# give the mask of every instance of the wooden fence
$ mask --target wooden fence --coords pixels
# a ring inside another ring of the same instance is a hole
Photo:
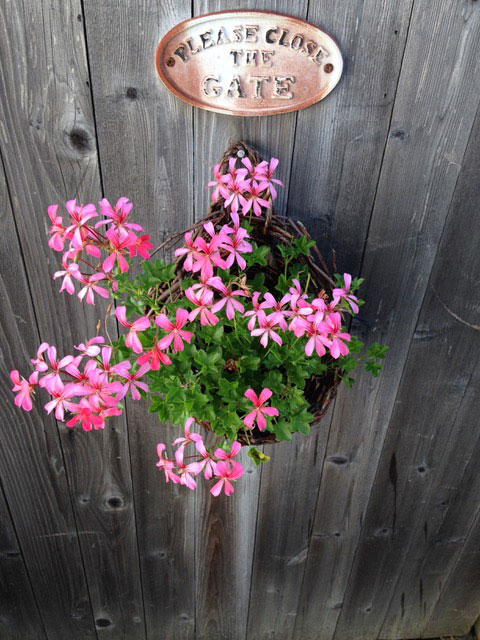
[[[48,639],[362,640],[428,637],[466,632],[480,614],[480,433],[478,422],[480,371],[480,252],[478,228],[480,193],[480,3],[473,0],[243,0],[235,4],[218,0],[0,0],[0,141],[1,247],[0,638]],[[342,390],[327,418],[307,437],[267,448],[273,460],[259,471],[251,467],[231,498],[213,499],[207,491],[192,492],[165,484],[156,467],[155,446],[165,431],[141,403],[129,403],[124,417],[112,420],[105,432],[89,434],[57,424],[38,404],[29,415],[14,408],[8,371],[25,367],[43,338],[65,353],[94,331],[101,305],[94,310],[59,292],[52,278],[58,258],[47,247],[46,206],[77,196],[83,203],[127,194],[135,204],[136,216],[157,242],[204,215],[208,202],[204,186],[229,141],[240,138],[281,159],[281,177],[286,184],[277,209],[305,222],[326,255],[335,247],[339,270],[363,275],[366,304],[353,330],[364,339],[388,342],[390,351],[380,380],[360,374],[353,390]],[[268,9],[303,17],[325,28],[337,38],[346,57],[345,75],[329,98],[301,112],[262,118],[235,118],[194,109],[169,94],[156,75],[152,57],[159,38],[178,21],[199,14],[235,7]]]

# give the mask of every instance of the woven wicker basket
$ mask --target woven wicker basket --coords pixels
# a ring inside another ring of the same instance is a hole
[[[279,244],[288,245],[292,238],[304,235],[310,240],[309,234],[301,222],[295,222],[286,217],[275,215],[272,205],[261,217],[252,216],[251,222],[253,227],[250,237],[260,245],[268,244],[271,248],[268,265],[260,268],[265,275],[265,284],[273,289],[279,275],[284,269],[283,259],[277,248]],[[336,393],[339,381],[338,373],[330,371],[320,376],[312,376],[305,386],[304,394],[309,404],[309,410],[314,416],[312,424],[323,417]],[[193,231],[193,238],[200,234],[208,241],[209,237],[202,227],[209,220],[217,227],[231,223],[230,214],[223,206],[223,201],[220,197],[217,202],[212,202],[205,218],[187,229],[168,238],[157,250],[169,251],[182,240],[186,231]],[[310,291],[330,293],[334,286],[334,282],[318,249],[314,246],[312,250],[313,254],[307,257],[301,256],[299,260],[306,264],[310,275]],[[175,279],[169,285],[160,286],[149,293],[160,303],[164,302],[171,296],[175,299],[184,295],[181,286],[182,279],[191,277],[190,272],[185,272],[182,266],[184,260],[180,259],[177,263]],[[228,162],[231,157],[241,158],[248,157],[254,166],[263,160],[258,152],[243,142],[238,142],[231,145],[222,158],[220,173],[228,173]],[[237,438],[243,445],[252,444],[258,445],[278,442],[275,435],[267,431],[261,432],[256,426],[249,434],[249,443],[243,433],[239,432]],[[200,422],[203,427],[210,431],[210,423]],[[255,275],[256,266],[248,270],[249,275]]]

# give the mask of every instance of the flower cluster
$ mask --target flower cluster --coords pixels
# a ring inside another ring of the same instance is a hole
[[[63,252],[62,261],[63,269],[55,272],[53,278],[63,278],[60,292],[66,291],[72,296],[75,292],[75,280],[79,283],[81,288],[77,295],[82,301],[85,297],[87,303],[94,305],[95,294],[108,299],[109,292],[100,282],[110,285],[113,291],[117,289],[117,283],[113,274],[115,267],[122,273],[128,272],[130,266],[126,256],[133,259],[138,253],[144,260],[149,258],[149,250],[153,248],[149,234],[136,235],[135,231],[142,232],[142,227],[138,224],[128,221],[133,205],[126,197],[121,197],[113,208],[107,199],[100,200],[100,215],[105,217],[93,225],[92,220],[98,216],[97,210],[94,204],[77,205],[76,200],[66,201],[66,208],[69,218],[65,226],[61,216],[57,215],[58,205],[48,206],[48,214],[52,224],[49,231],[50,237],[48,244],[54,251]],[[104,235],[98,229],[103,226],[107,227]],[[69,247],[64,251],[67,242]],[[91,264],[94,259],[97,263]]]
[[[244,157],[239,168],[233,157],[224,175],[219,164],[214,168],[213,200],[223,206],[225,214],[220,223],[210,220],[184,234],[184,245],[176,250],[174,263],[148,259],[153,246],[141,226],[128,220],[133,205],[123,196],[113,208],[106,199],[100,201],[102,219],[93,224],[97,211],[94,205],[77,205],[74,199],[65,204],[70,218],[65,226],[54,205],[47,210],[52,223],[49,244],[55,251],[63,251],[63,270],[55,272],[54,278],[63,277],[61,291],[75,293],[75,282],[81,283],[78,297],[94,305],[94,294],[115,299],[115,318],[125,330],[114,343],[98,335],[75,347],[77,353],[58,358],[56,348],[43,342],[32,361],[33,371],[27,380],[16,370],[11,372],[16,405],[29,412],[32,408],[32,397],[40,387],[50,396],[43,408],[69,427],[80,425],[85,431],[104,429],[106,418],[122,414],[124,398],[151,398],[150,411],[156,413],[162,422],[185,423],[185,435],[174,440],[175,456],[165,458],[166,444],[158,443],[158,467],[164,470],[166,480],[194,489],[199,473],[215,481],[210,493],[231,495],[234,482],[245,473],[241,463],[233,460],[254,434],[268,430],[279,440],[289,440],[295,430],[307,434],[313,418],[303,391],[309,379],[333,371],[349,384],[361,343],[346,331],[346,316],[357,314],[362,303],[355,294],[362,281],[343,273],[329,295],[322,289],[310,292],[310,275],[303,259],[314,244],[305,237],[293,238],[290,244],[278,247],[283,271],[274,285],[267,285],[262,271],[271,248],[252,239],[252,216],[263,216],[277,196],[275,185],[283,184],[273,176],[279,160],[254,164]],[[364,365],[376,376],[387,348],[374,344]],[[191,431],[194,422],[211,430],[219,439],[210,451],[200,435]],[[130,260],[138,254],[142,258],[143,274],[133,278],[129,272]],[[269,458],[251,446],[248,454],[257,464]],[[174,282],[180,265],[188,277]],[[162,284],[163,296],[154,295]],[[187,447],[195,453],[186,456]],[[98,230],[106,226],[105,236]]]

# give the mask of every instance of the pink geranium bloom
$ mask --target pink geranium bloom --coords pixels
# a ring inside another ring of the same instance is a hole
[[[257,165],[253,165],[248,157],[244,157],[241,161],[243,165],[247,168],[248,174],[253,180],[257,181],[261,181],[265,179],[265,167],[260,165],[262,164],[260,163]]]
[[[123,252],[131,247],[137,241],[137,236],[133,233],[129,233],[126,235],[120,235],[115,229],[109,229],[106,233],[111,245],[107,250],[110,254],[103,263],[103,270],[107,273],[113,270],[114,267],[117,260],[121,273],[126,273],[129,269],[129,265],[123,254]]]
[[[230,453],[226,454],[228,453],[222,449],[217,448],[215,452],[215,457],[216,457],[222,460],[230,460],[234,458],[239,453],[241,449],[241,445],[239,441],[234,441],[231,446]]]
[[[230,206],[233,213],[237,213],[240,206],[242,208],[248,203],[243,193],[250,191],[250,179],[244,180],[242,175],[239,175],[241,170],[239,170],[234,178],[227,183],[230,193],[229,197],[225,201],[224,206],[226,207]]]
[[[309,317],[309,323],[307,327],[306,332],[308,339],[307,343],[305,347],[305,352],[307,356],[312,356],[314,349],[320,358],[326,353],[326,348],[329,344],[326,333],[328,329],[324,322],[324,313],[321,311],[317,311],[314,315]]]
[[[164,443],[157,443],[157,453],[159,457],[159,460],[156,464],[157,467],[163,469],[165,473],[166,482],[172,481],[174,483],[180,483],[180,478],[177,474],[173,472],[174,465],[173,461],[163,458],[163,453],[166,447]]]
[[[259,292],[253,292],[252,300],[253,310],[246,311],[243,317],[250,317],[250,319],[247,326],[250,331],[254,329],[258,315],[259,311],[261,311],[261,307],[259,302],[259,298],[262,294]]]
[[[62,259],[62,263],[64,267],[64,270],[55,272],[53,278],[54,279],[63,276],[62,284],[59,292],[63,292],[65,289],[71,296],[75,291],[75,290],[72,278],[79,280],[83,279],[82,278],[78,264],[74,262],[67,263],[65,259],[66,253]]]
[[[66,237],[66,230],[63,226],[63,221],[61,216],[57,216],[58,205],[50,205],[48,208],[48,215],[52,223],[49,233],[51,236],[48,242],[49,246],[56,251],[63,251]]]
[[[209,490],[214,496],[218,496],[221,492],[223,487],[226,496],[230,495],[235,491],[231,481],[234,481],[240,478],[244,475],[244,468],[239,462],[233,462],[221,461],[216,464],[215,475],[221,479]]]
[[[214,166],[214,175],[215,179],[209,182],[206,188],[214,186],[215,188],[212,194],[212,201],[217,202],[219,197],[221,196],[225,199],[229,197],[230,193],[228,188],[226,186],[224,181],[222,181],[222,175],[220,171],[221,164],[220,163]]]
[[[298,296],[298,292],[292,295],[290,301],[291,309],[284,314],[289,317],[290,323],[287,328],[295,333],[293,334],[298,338],[304,335],[310,324],[308,317],[313,314],[314,310],[304,299]]]
[[[10,377],[14,385],[12,391],[17,394],[14,399],[15,405],[26,411],[31,411],[32,407],[32,400],[31,396],[33,395],[35,386],[38,384],[38,371],[33,372],[30,376],[28,381],[24,378],[20,376],[17,370],[10,371]]]
[[[280,301],[277,301],[271,293],[267,292],[264,296],[264,302],[261,303],[260,308],[263,309],[273,309],[274,311],[269,317],[273,321],[283,330],[287,330],[287,326],[285,318],[285,310],[284,308],[290,301],[291,296],[288,294],[284,295]]]
[[[229,320],[233,320],[236,312],[244,313],[244,305],[234,298],[242,296],[248,298],[248,294],[244,291],[238,289],[234,290],[230,287],[226,287],[223,283],[220,277],[216,276],[209,279],[208,283],[222,294],[222,299],[214,304],[211,309],[215,313],[222,309],[226,305],[226,315]]]
[[[296,296],[298,300],[298,298],[305,299],[307,298],[307,294],[304,293],[301,285],[298,279],[292,278],[293,286],[289,288],[289,293],[293,296],[291,297]]]
[[[36,357],[35,359],[31,359],[31,363],[35,366],[36,371],[40,372],[44,372],[48,370],[48,366],[44,359],[43,354],[49,347],[48,343],[44,342],[39,347],[37,351]]]
[[[328,315],[325,320],[325,329],[328,333],[327,337],[329,342],[328,344],[331,356],[336,359],[349,353],[349,349],[344,341],[350,342],[351,338],[350,334],[342,332],[341,331],[342,318],[340,313],[335,312]]]
[[[197,251],[194,243],[193,236],[192,232],[187,232],[184,237],[186,245],[185,247],[181,247],[175,250],[174,254],[176,258],[177,257],[186,256],[184,263],[185,270],[190,271],[192,270],[194,261],[197,257]]]
[[[103,428],[104,421],[99,415],[93,412],[87,399],[82,397],[79,404],[69,410],[74,414],[72,419],[67,422],[66,426],[72,428],[81,421],[82,427],[86,432],[92,430],[92,428],[97,429]]]
[[[342,288],[337,288],[333,289],[332,294],[335,304],[336,305],[340,299],[345,299],[355,314],[359,314],[358,299],[356,296],[349,293],[351,285],[352,280],[352,276],[348,273],[344,273],[344,280],[345,286]]]
[[[263,431],[267,425],[265,415],[272,416],[278,416],[279,414],[278,410],[273,407],[265,407],[264,405],[272,395],[272,391],[268,388],[264,388],[258,397],[253,389],[248,389],[244,395],[255,404],[255,409],[248,414],[244,419],[244,424],[249,428],[253,428],[254,422],[256,421],[259,429]]]
[[[226,240],[226,236],[222,233],[216,234],[212,223],[209,222],[204,225],[204,228],[211,237],[211,241],[207,243],[203,237],[197,236],[194,242],[194,246],[196,250],[194,263],[191,270],[195,273],[200,272],[201,277],[206,279],[213,276],[213,267],[216,266],[225,269],[226,267],[225,261],[220,257],[219,249],[224,248],[224,244]]]
[[[282,344],[282,339],[274,329],[277,327],[277,323],[273,317],[272,319],[273,314],[266,316],[266,315],[262,308],[257,315],[257,319],[260,327],[251,331],[251,336],[261,336],[260,342],[265,349],[270,338],[281,346]]]
[[[102,225],[109,224],[113,225],[109,228],[116,230],[122,237],[127,236],[130,232],[130,230],[139,231],[143,231],[143,228],[139,224],[127,222],[128,217],[133,207],[133,205],[127,197],[120,197],[117,202],[114,209],[106,198],[102,199],[99,203],[101,207],[101,214],[107,218],[96,223],[95,228],[96,229]]]
[[[242,207],[242,214],[246,215],[253,206],[253,213],[258,217],[262,215],[262,207],[267,209],[270,207],[270,203],[263,198],[260,197],[263,192],[269,187],[269,183],[265,181],[258,183],[256,181],[252,181],[249,191],[249,195],[246,200],[246,203]]]
[[[187,486],[189,489],[194,490],[196,487],[196,482],[192,476],[197,475],[202,471],[203,465],[198,462],[193,462],[186,465],[184,463],[184,447],[180,446],[175,453],[175,458],[180,477],[180,484]]]
[[[96,273],[87,277],[81,276],[78,278],[81,283],[85,285],[79,292],[78,296],[81,301],[86,295],[86,302],[89,304],[95,305],[94,298],[94,292],[104,298],[109,298],[109,291],[103,287],[98,286],[98,282],[106,279],[108,277],[103,273]]]
[[[95,411],[106,406],[118,405],[118,400],[112,396],[114,394],[121,393],[122,389],[122,385],[119,381],[111,382],[107,374],[97,369],[90,369],[88,372],[88,381],[84,383],[82,395],[88,396],[90,405]]]
[[[102,345],[106,340],[101,336],[97,336],[88,340],[86,344],[82,343],[74,347],[74,348],[82,353],[82,356],[92,357],[96,357],[101,352],[101,347],[97,345]]]
[[[193,337],[193,333],[182,329],[187,322],[189,314],[187,310],[180,308],[176,310],[176,321],[174,325],[165,314],[161,314],[155,318],[156,324],[169,333],[161,339],[157,345],[159,349],[167,349],[173,341],[174,351],[184,351],[184,345],[183,340],[190,344]]]
[[[204,444],[203,440],[195,443],[195,446],[198,452],[202,456],[202,460],[199,461],[200,466],[204,471],[204,478],[209,479],[215,474],[216,466],[216,462],[212,459],[211,455],[207,450]]]
[[[275,170],[278,165],[279,160],[275,158],[271,158],[270,163],[267,163],[267,161],[263,161],[257,166],[257,170],[263,172],[263,178],[269,185],[271,194],[273,199],[277,198],[277,193],[273,183],[278,184],[283,187],[283,183],[279,180],[272,177]]]
[[[166,365],[170,365],[172,362],[170,358],[158,348],[158,343],[149,351],[140,356],[137,361],[138,364],[141,365],[148,363],[151,369],[155,371],[159,369],[162,364]]]
[[[198,443],[203,442],[202,436],[198,434],[191,432],[191,428],[194,423],[194,418],[191,417],[186,420],[184,428],[185,437],[180,437],[174,440],[173,443],[174,446],[180,445],[183,447],[191,443]]]
[[[51,394],[53,390],[63,387],[63,385],[60,374],[63,369],[72,362],[74,356],[68,355],[58,361],[57,358],[57,352],[55,347],[46,345],[46,352],[50,365],[45,369],[41,362],[39,367],[37,367],[37,371],[45,371],[49,369],[52,370],[40,379],[39,384],[42,388],[46,388]],[[41,349],[45,350],[45,342],[37,353],[37,360]]]
[[[244,240],[250,237],[246,230],[240,226],[238,214],[232,212],[231,217],[234,224],[234,228],[229,227],[225,224],[221,231],[228,236],[232,233],[232,237],[227,237],[223,246],[229,253],[229,254],[225,261],[226,267],[229,268],[233,265],[235,260],[236,260],[240,269],[244,270],[246,267],[246,262],[241,253],[251,253],[253,250],[252,245]]]
[[[71,411],[76,409],[76,404],[69,400],[74,396],[79,395],[84,393],[84,390],[82,386],[74,383],[70,383],[65,386],[61,380],[54,389],[49,389],[49,391],[54,398],[46,404],[45,409],[49,415],[55,408],[55,418],[63,422],[64,420],[64,410]]]
[[[126,379],[126,383],[122,385],[122,390],[117,395],[117,400],[119,401],[124,398],[130,390],[133,399],[138,400],[142,397],[137,389],[141,389],[147,393],[148,391],[148,385],[145,383],[138,380],[150,370],[150,364],[144,364],[134,373],[125,369],[123,369],[118,371],[118,375]]]
[[[150,242],[150,234],[146,234],[135,238],[137,239],[135,241],[129,248],[130,254],[130,258],[136,257],[137,253],[145,260],[150,258],[149,250],[153,249],[154,246],[152,242]]]
[[[132,349],[137,354],[143,353],[143,347],[138,337],[137,332],[144,331],[150,328],[150,321],[147,316],[143,316],[132,323],[128,322],[126,318],[126,306],[118,306],[115,311],[118,321],[124,326],[129,329],[126,339],[126,346]]]
[[[205,289],[200,293],[194,291],[192,287],[190,287],[184,292],[188,300],[197,307],[190,312],[188,318],[192,322],[200,313],[200,321],[202,326],[215,325],[218,323],[219,319],[212,311],[210,308],[213,300],[213,292]]]
[[[89,220],[97,216],[95,205],[91,204],[88,204],[84,206],[76,205],[76,200],[75,199],[66,202],[66,208],[70,215],[70,226],[65,229],[65,233],[67,236],[72,238],[72,244],[74,248],[81,249],[86,238],[93,235],[87,225]]]

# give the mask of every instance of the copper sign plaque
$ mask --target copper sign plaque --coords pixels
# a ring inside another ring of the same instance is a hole
[[[331,36],[317,26],[293,17],[264,11],[227,11],[200,16],[179,23],[162,38],[156,50],[156,66],[161,79],[170,91],[183,100],[198,107],[221,113],[244,116],[270,115],[303,109],[327,96],[337,84],[342,74],[343,60],[338,44]]]

